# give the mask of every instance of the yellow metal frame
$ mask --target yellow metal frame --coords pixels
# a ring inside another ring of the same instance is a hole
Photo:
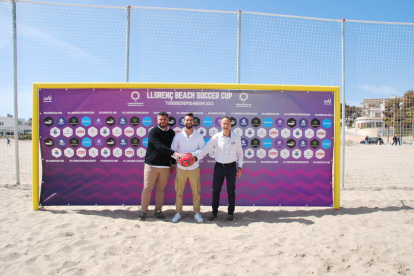
[[[294,91],[332,92],[334,95],[334,155],[334,174],[333,178],[334,190],[334,209],[340,209],[340,141],[340,88],[336,86],[313,86],[291,85],[252,84],[228,84],[176,83],[33,83],[33,113],[32,122],[33,126],[32,133],[32,146],[33,164],[32,168],[33,182],[32,194],[33,200],[33,209],[36,210],[39,208],[39,121],[39,89],[86,89],[90,88],[113,89],[143,88],[186,89],[221,89],[244,90],[271,90]]]

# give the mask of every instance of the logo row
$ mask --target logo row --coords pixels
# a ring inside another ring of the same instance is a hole
[[[62,135],[68,138],[72,136],[83,137],[87,135],[91,137],[95,137],[99,134],[104,137],[108,137],[111,134],[116,137],[123,135],[130,137],[137,135],[141,137],[147,136],[147,129],[143,127],[139,127],[136,129],[129,127],[122,129],[119,127],[115,127],[111,129],[107,127],[103,127],[98,130],[96,127],[91,127],[87,129],[83,127],[78,127],[74,129],[67,127],[62,129],[54,127],[50,129],[50,136],[56,138]],[[298,128],[292,130],[288,128],[284,128],[281,130],[275,128],[271,128],[270,130],[263,128],[256,129],[250,128],[244,129],[237,127],[232,130],[232,131],[241,136],[246,136],[247,138],[251,138],[257,135],[260,138],[264,138],[268,136],[272,138],[277,138],[279,135],[284,138],[293,137],[297,139],[303,137],[310,139],[316,136],[317,138],[322,139],[326,137],[327,131],[323,129],[314,130],[310,128],[305,130]],[[204,138],[207,134],[213,136],[220,131],[217,127],[213,127],[208,130],[202,126],[196,129]],[[182,132],[182,128],[177,127],[173,129],[176,133]]]
[[[153,119],[147,116],[141,119],[135,116],[129,119],[123,116],[117,119],[111,116],[105,118],[97,117],[93,119],[87,116],[80,118],[73,116],[66,121],[65,117],[61,117],[56,120],[56,123],[60,128],[68,124],[74,128],[80,124],[86,127],[88,127],[93,124],[97,126],[101,126],[105,124],[109,126],[114,126],[116,123],[121,126],[127,126],[129,124],[133,126],[137,126],[141,124],[147,127],[153,124]],[[262,126],[269,128],[274,125],[277,127],[284,127],[285,125],[291,128],[297,127],[305,128],[309,126],[308,119],[303,118],[298,120],[294,118],[287,119],[285,124],[285,119],[279,118],[275,120],[268,118],[262,119],[255,117],[249,120],[245,117],[238,119],[231,117],[231,126],[234,127],[238,125],[242,127],[247,127],[249,124],[254,127],[258,127]],[[214,119],[206,116],[202,121],[199,117],[194,117],[194,126],[198,127],[201,124],[206,127],[210,127],[214,124],[220,128],[221,117]],[[44,125],[50,127],[55,124],[55,120],[51,117],[46,117],[44,120]],[[321,125],[321,121],[315,118],[311,120],[310,126],[314,128],[319,128]],[[332,125],[332,121],[326,118],[322,122],[322,127],[329,129]],[[171,116],[170,115],[168,124],[171,128],[177,124],[177,119]],[[184,117],[180,117],[178,121],[179,126],[185,127],[184,121]],[[155,119],[154,123],[156,123]]]
[[[145,158],[146,151],[144,148],[140,148],[136,149],[130,147],[125,149],[117,148],[112,149],[105,147],[100,150],[94,147],[87,149],[81,147],[77,149],[67,148],[63,150],[59,148],[55,148],[52,150],[52,154],[55,158],[59,158],[63,155],[69,158],[75,156],[82,158],[86,157],[87,155],[94,158],[100,155],[105,158],[112,156],[119,158],[123,156],[130,158],[137,156],[141,158]],[[247,149],[244,153],[246,158],[250,159],[256,156],[261,159],[266,157],[274,159],[280,156],[281,158],[286,159],[291,157],[295,159],[298,159],[302,157],[309,159],[315,156],[318,159],[323,159],[326,155],[324,150],[320,149],[315,152],[309,149],[303,151],[296,149],[291,151],[287,149],[280,150],[280,154],[277,149],[271,149],[267,151],[263,149],[259,149],[256,151],[252,149]],[[212,158],[216,157],[215,156],[214,150],[208,154]]]

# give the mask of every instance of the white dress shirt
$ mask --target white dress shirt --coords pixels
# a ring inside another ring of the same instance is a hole
[[[243,153],[241,143],[241,138],[237,133],[231,132],[229,137],[224,136],[223,130],[220,132],[215,134],[209,141],[202,149],[191,153],[199,159],[203,158],[210,151],[214,149],[215,153],[215,158],[216,162],[225,164],[229,163],[238,162],[238,167],[243,167]]]
[[[171,149],[177,152],[182,153],[187,153],[185,152],[191,153],[196,151],[204,147],[205,143],[203,138],[201,134],[199,134],[193,127],[193,132],[189,137],[185,131],[186,128],[183,128],[181,132],[176,134],[174,137],[171,147]],[[183,170],[193,170],[199,167],[199,163],[197,160],[194,164],[189,167],[185,167],[181,165],[177,162],[178,169],[179,168]]]

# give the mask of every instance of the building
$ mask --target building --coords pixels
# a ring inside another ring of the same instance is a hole
[[[383,119],[384,115],[383,116],[383,111],[385,111],[385,104],[389,99],[382,98],[380,99],[364,99],[361,104],[362,110],[362,117],[355,119],[355,127],[354,132],[363,135],[367,135],[371,137],[385,136],[388,135],[388,130],[385,126]],[[395,99],[395,96],[390,97]]]
[[[15,118],[14,118],[10,116],[6,117],[0,116],[0,137],[9,136],[14,136],[14,124]],[[23,135],[30,134],[32,133],[32,129],[30,125],[25,124],[27,123],[25,119],[19,118],[18,121],[18,131],[19,135]]]

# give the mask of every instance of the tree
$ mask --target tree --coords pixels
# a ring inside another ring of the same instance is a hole
[[[32,125],[32,118],[30,118],[24,123],[27,125]]]
[[[352,106],[345,104],[345,118],[346,122],[349,122],[351,126],[354,123],[355,119],[362,116],[362,107]],[[341,106],[341,119],[342,117],[342,104]]]

